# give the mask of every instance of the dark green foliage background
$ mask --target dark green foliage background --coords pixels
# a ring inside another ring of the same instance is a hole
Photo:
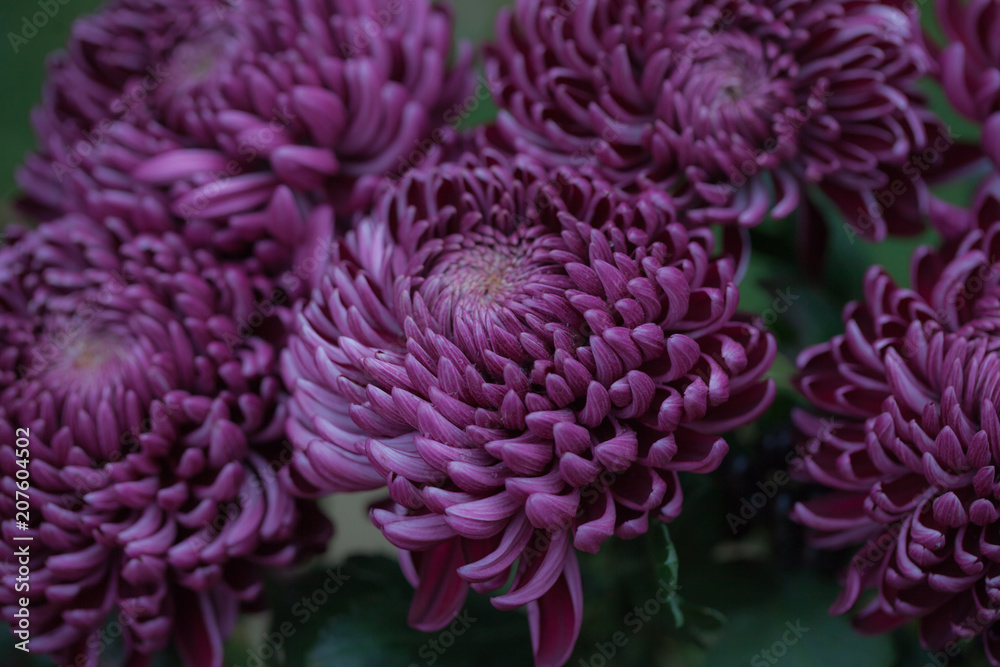
[[[789,621],[810,629],[778,663],[784,667],[942,667],[919,647],[914,626],[888,636],[869,638],[854,634],[846,617],[830,617],[825,611],[836,595],[835,573],[848,554],[817,554],[804,547],[801,532],[785,519],[793,497],[802,490],[788,484],[734,537],[725,516],[739,511],[740,497],[732,498],[731,488],[772,479],[783,457],[761,444],[786,442],[788,412],[799,400],[788,388],[796,354],[807,345],[820,342],[842,331],[839,314],[845,302],[861,297],[862,275],[871,264],[883,264],[901,283],[909,283],[909,256],[919,244],[935,242],[934,235],[879,244],[851,243],[838,222],[830,224],[830,240],[822,280],[809,280],[795,262],[794,223],[770,221],[753,232],[754,257],[741,290],[742,309],[760,314],[771,306],[779,289],[799,297],[772,325],[780,343],[780,356],[771,374],[779,382],[779,398],[764,418],[728,437],[733,450],[723,471],[713,476],[686,476],[685,512],[670,528],[672,546],[658,527],[638,541],[609,543],[598,556],[580,555],[585,584],[585,622],[571,666],[602,665],[597,647],[623,631],[630,641],[605,664],[616,666],[722,667],[767,664],[752,659],[782,636]],[[411,590],[394,562],[380,557],[354,557],[342,565],[350,580],[305,623],[293,615],[294,604],[324,581],[326,565],[273,580],[268,591],[275,613],[242,621],[228,647],[226,665],[245,666],[260,647],[261,636],[290,621],[296,630],[270,664],[294,667],[408,667],[429,665],[427,642],[438,637],[409,629],[405,622]],[[0,8],[0,226],[16,217],[5,203],[15,194],[13,171],[34,143],[28,113],[39,98],[46,54],[62,46],[73,18],[96,8],[100,0],[68,0],[53,20],[15,54],[6,33],[20,31],[23,17],[39,10],[35,0],[2,0]],[[433,663],[442,667],[530,665],[530,643],[524,614],[495,612],[484,597],[471,594],[468,611],[478,621]],[[478,42],[489,38],[499,0],[455,0],[459,36]],[[684,623],[680,628],[666,605],[634,634],[635,608],[649,600],[664,581],[674,582],[674,570],[666,564],[672,547],[677,551],[679,598],[674,600]],[[951,113],[936,86],[927,86],[932,103],[962,140],[975,138],[977,130]],[[26,660],[6,634],[0,636],[0,665],[7,667],[50,665],[45,659]],[[970,643],[947,664],[974,667],[987,665],[978,641]],[[968,202],[974,184],[960,183],[939,192],[954,202]],[[484,104],[469,122],[488,121],[495,110]],[[180,664],[171,653],[156,660],[163,667]],[[114,665],[117,651],[108,650],[101,664]],[[928,16],[931,33],[939,32]]]

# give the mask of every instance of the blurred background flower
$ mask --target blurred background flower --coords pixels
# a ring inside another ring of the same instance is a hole
[[[827,221],[823,231],[766,216],[740,240],[752,244],[753,254],[741,257],[740,310],[757,314],[753,329],[768,328],[777,340],[777,356],[768,377],[778,388],[773,407],[752,423],[724,434],[730,451],[714,475],[680,474],[685,509],[666,531],[652,530],[630,541],[608,539],[597,554],[577,554],[583,597],[580,632],[569,665],[714,667],[715,665],[856,665],[861,667],[927,667],[927,665],[987,665],[982,641],[961,640],[947,652],[921,649],[916,624],[862,638],[844,616],[829,616],[827,607],[837,596],[836,577],[857,549],[819,550],[805,542],[803,528],[787,520],[796,501],[810,502],[825,492],[789,479],[793,470],[810,454],[794,436],[788,414],[803,402],[790,390],[795,357],[803,348],[844,334],[840,308],[864,295],[870,265],[884,266],[880,281],[910,286],[910,258],[922,243],[967,256],[964,234],[980,224],[962,213],[973,200],[983,202],[977,210],[996,208],[996,181],[983,184],[983,161],[975,162],[994,89],[996,2],[940,2],[940,8],[952,18],[936,18],[932,0],[903,0],[878,9],[872,2],[786,3],[798,20],[814,25],[838,24],[837,7],[857,17],[859,11],[874,20],[857,26],[857,51],[836,40],[836,29],[811,41],[793,40],[800,49],[847,48],[850,57],[837,62],[871,62],[866,48],[895,42],[904,33],[926,45],[945,84],[921,78],[910,100],[924,99],[942,126],[926,130],[928,142],[885,174],[888,178],[867,183],[870,199],[846,210],[838,199],[811,185],[802,189],[799,217]],[[22,183],[35,194],[33,213],[52,216],[62,205],[98,213],[152,289],[199,294],[199,271],[180,258],[184,248],[214,246],[222,259],[242,258],[238,273],[263,296],[289,265],[305,267],[299,278],[323,275],[321,258],[293,252],[303,229],[328,230],[336,223],[331,211],[302,196],[300,185],[312,185],[319,162],[302,161],[300,151],[291,170],[270,164],[264,199],[253,183],[232,204],[251,203],[238,225],[223,226],[209,216],[184,227],[185,235],[129,242],[144,231],[159,234],[178,226],[169,209],[206,183],[182,178],[171,193],[166,183],[207,155],[192,155],[180,137],[220,123],[222,107],[238,108],[260,122],[255,96],[270,99],[271,64],[233,47],[265,35],[287,46],[280,23],[254,16],[239,19],[257,33],[209,29],[198,21],[182,19],[179,7],[197,5],[214,13],[240,16],[251,0],[128,0],[139,10],[126,19],[132,33],[118,36],[117,51],[137,58],[113,59],[93,46],[107,42],[99,20],[86,29],[74,55],[52,66],[64,78],[69,62],[85,63],[88,85],[70,86],[64,95],[42,97],[46,56],[66,44],[71,21],[95,9],[97,0],[11,0],[0,4],[0,223],[32,222],[10,203],[21,196],[13,172],[36,145],[29,111],[39,103],[59,113],[36,114],[43,150],[66,150],[66,133],[78,137],[80,126],[63,126],[67,118],[93,117],[95,104],[107,103],[106,84],[199,24],[201,39],[177,53],[188,84],[163,84],[169,117],[144,119],[135,105],[132,122],[119,124],[97,143],[100,150],[78,151],[84,169],[66,175],[67,189],[33,160],[22,173]],[[150,648],[171,632],[177,608],[189,611],[179,631],[229,627],[234,600],[247,607],[266,598],[271,612],[242,615],[225,645],[225,665],[303,664],[504,667],[532,663],[533,646],[526,619],[516,612],[497,613],[486,596],[469,595],[455,620],[430,633],[409,629],[414,589],[395,561],[395,550],[367,517],[384,492],[321,500],[323,507],[339,524],[328,553],[307,570],[252,580],[233,570],[211,602],[217,613],[215,626],[197,614],[206,580],[198,581],[201,564],[177,561],[185,577],[171,586],[173,601],[143,620]],[[130,617],[111,613],[114,601],[87,596],[90,579],[111,578],[128,563],[108,558],[98,563],[97,551],[33,566],[41,579],[38,591],[77,623],[59,625],[39,613],[34,637],[78,641],[80,627],[96,627],[85,640],[101,665],[121,665]],[[496,87],[480,63],[469,91],[433,107],[431,118],[449,130],[483,124],[497,116],[489,97]],[[480,44],[495,39],[496,0],[454,0],[455,36]],[[62,550],[74,520],[101,520],[112,511],[125,526],[139,511],[160,512],[162,507],[132,508],[108,491],[101,496],[101,517],[46,516],[45,536]],[[876,218],[889,216],[913,232],[912,203],[930,193],[936,223],[912,239],[870,244],[861,238],[883,231]],[[234,97],[206,99],[198,81],[225,79],[215,65],[237,63],[259,73],[242,91],[226,91]],[[0,664],[19,666],[53,665],[37,655],[27,656],[0,640]],[[222,474],[209,464],[191,493],[223,497]],[[108,315],[108,324],[127,332],[146,312],[133,303]],[[730,71],[724,62],[707,78],[678,73],[678,82],[725,82],[749,73]],[[588,34],[581,17],[596,4],[591,0],[555,2],[557,11],[585,10],[575,20],[573,34]],[[121,547],[153,522],[132,524],[131,533],[108,527],[105,544]],[[338,182],[330,192],[348,198],[373,193],[368,184]],[[497,129],[479,131],[475,144],[510,148]],[[71,361],[96,364],[102,359],[99,346],[84,345]],[[378,154],[387,144],[344,136],[359,151]],[[182,657],[169,649],[148,661],[164,667],[175,667]],[[439,62],[412,62],[420,50],[407,42],[406,73]],[[304,126],[296,136],[302,147],[323,144],[321,138]],[[326,538],[322,526],[305,520],[304,542]],[[241,458],[246,479],[262,479],[252,455]],[[933,182],[938,171],[956,168],[963,177],[944,184]],[[171,159],[139,170],[155,152],[175,150]],[[249,329],[263,338],[284,336],[282,326]],[[433,97],[433,86],[409,85],[408,95]],[[218,646],[217,639],[190,632],[198,647]],[[129,472],[150,485],[166,485],[142,469]],[[833,416],[818,432],[829,433],[849,420]],[[32,386],[59,395],[66,387],[49,381]],[[76,454],[88,469],[101,469],[93,454]],[[30,344],[32,334],[17,332],[14,351]],[[120,602],[133,599],[137,592],[127,584],[117,593]],[[213,146],[207,163],[216,165],[226,146]],[[40,477],[36,486],[63,484],[58,475]],[[187,275],[180,285],[162,284],[163,275]],[[254,298],[232,310],[254,316]],[[931,267],[932,283],[955,284]],[[530,80],[514,73],[518,89],[531,90]],[[301,0],[305,16],[324,3]],[[238,382],[248,368],[227,372],[227,381]],[[206,540],[216,561],[222,540]],[[913,22],[919,12],[925,35],[918,38]],[[24,232],[13,232],[5,243],[23,243]],[[943,49],[946,33],[963,44]],[[443,571],[415,562],[406,570]],[[246,339],[239,317],[233,321],[238,339]],[[808,10],[826,6],[834,15],[818,16]],[[963,323],[969,314],[957,311],[947,316]],[[659,3],[605,3],[615,8]],[[677,3],[700,12],[707,3]],[[61,450],[39,454],[58,462]],[[712,91],[691,87],[692,99]],[[444,590],[443,600],[455,601],[455,590]],[[962,96],[982,96],[971,108]],[[142,567],[130,565],[129,576],[140,576]],[[531,54],[541,43],[519,44]],[[746,9],[754,3],[716,3]],[[142,176],[145,186],[136,189],[133,175]],[[912,283],[922,294],[934,285]],[[72,308],[74,297],[53,306]],[[271,506],[287,510],[287,498]],[[165,314],[156,327],[170,328]],[[955,568],[972,561],[953,558]],[[144,95],[134,88],[127,101]]]
[[[129,618],[123,638],[130,663],[139,665],[174,642],[187,665],[221,665],[224,644],[242,609],[257,610],[263,603],[263,572],[268,568],[289,568],[324,549],[332,529],[313,503],[297,501],[279,485],[286,414],[275,349],[285,338],[280,324],[243,335],[236,322],[245,321],[260,291],[239,266],[219,266],[209,253],[194,251],[172,237],[136,238],[121,248],[100,224],[74,216],[22,233],[0,252],[0,456],[3,541],[0,554],[0,614],[13,624],[22,597],[30,598],[32,649],[66,663],[94,664],[100,656],[94,639],[109,615]],[[28,490],[16,486],[15,430],[27,428]],[[30,547],[32,569],[28,587],[20,587],[17,547]],[[14,509],[26,497],[28,522],[16,523]]]

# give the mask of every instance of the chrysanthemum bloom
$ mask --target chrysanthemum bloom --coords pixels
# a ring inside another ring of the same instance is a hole
[[[49,57],[41,105],[33,110],[32,121],[39,144],[36,152],[28,156],[16,177],[25,194],[22,206],[38,217],[49,220],[76,209],[62,199],[64,178],[106,141],[108,130],[121,122],[131,120],[136,112],[147,106],[149,96],[167,77],[178,74],[167,69],[166,57],[194,28],[201,16],[222,18],[219,13],[226,5],[207,0],[116,0],[94,15],[81,18],[74,23],[65,49]]]
[[[619,186],[670,190],[696,221],[757,225],[768,213],[779,218],[798,210],[808,184],[818,184],[863,236],[880,240],[888,233],[919,232],[914,214],[926,193],[918,181],[881,213],[872,193],[889,186],[914,150],[924,146],[930,117],[922,110],[913,85],[932,65],[909,16],[874,0],[751,0],[678,0],[655,2],[592,0],[518,0],[513,9],[500,14],[497,44],[489,51],[488,74],[501,109],[498,124],[518,150],[551,164],[596,165],[601,174]]]
[[[865,633],[884,632],[918,617],[924,647],[939,651],[951,642],[982,634],[993,665],[1000,665],[1000,592],[997,575],[1000,570],[1000,499],[994,473],[1000,458],[1000,217],[994,206],[991,224],[979,224],[960,244],[944,253],[924,248],[913,258],[913,290],[899,288],[878,266],[871,269],[866,280],[866,302],[849,304],[844,315],[846,333],[801,353],[797,387],[821,413],[797,413],[796,422],[808,440],[804,459],[797,466],[807,479],[835,489],[833,494],[796,506],[793,517],[816,530],[817,544],[834,549],[863,544],[847,568],[842,594],[832,607],[834,614],[849,611],[869,587],[878,593],[856,618],[856,626]]]
[[[342,242],[339,261],[301,313],[301,330],[283,357],[283,373],[293,394],[288,434],[297,451],[284,479],[303,495],[388,487],[394,505],[371,512],[373,521],[402,553],[404,568],[417,589],[409,622],[424,631],[441,628],[461,609],[468,587],[483,593],[503,588],[515,567],[513,587],[492,601],[501,610],[527,605],[537,665],[562,665],[570,654],[581,623],[581,582],[574,549],[594,552],[612,535],[630,539],[647,531],[650,516],[669,522],[681,509],[680,471],[707,472],[715,469],[729,448],[719,434],[758,416],[773,399],[773,383],[760,380],[775,357],[774,339],[734,316],[738,298],[733,259],[713,257],[713,235],[707,230],[689,231],[665,219],[657,207],[618,201],[608,185],[562,171],[549,180],[543,167],[526,157],[478,162],[470,157],[461,162],[408,174]]]
[[[102,225],[69,218],[28,233],[0,253],[0,548],[0,615],[16,629],[21,597],[29,598],[30,652],[51,654],[61,664],[95,666],[107,642],[97,634],[111,616],[122,628],[129,664],[143,664],[173,638],[189,666],[222,666],[222,645],[240,609],[257,609],[262,601],[262,569],[287,567],[325,546],[331,528],[312,504],[294,498],[281,487],[277,473],[289,455],[282,447],[285,411],[275,352],[265,326],[241,331],[240,318],[249,317],[261,294],[236,265],[226,266],[187,248],[176,238],[138,238],[117,250]],[[30,591],[18,585],[18,548],[30,548]],[[28,510],[16,505],[28,493]]]
[[[1000,30],[1000,0],[936,0],[940,23],[949,43],[939,56],[941,81],[948,99],[959,112],[971,119],[983,123],[982,147],[1000,167],[1000,49],[996,37]]]
[[[56,61],[43,105],[34,116],[42,147],[18,175],[29,209],[48,218],[80,210],[97,219],[102,215],[63,195],[80,169],[100,183],[112,182],[116,206],[149,207],[150,194],[134,180],[164,192],[167,212],[179,220],[227,228],[230,215],[259,213],[275,203],[275,191],[283,185],[296,195],[295,207],[306,210],[317,201],[330,202],[341,216],[368,205],[375,187],[385,175],[395,175],[442,152],[441,145],[454,140],[447,113],[470,89],[469,49],[463,48],[451,63],[452,19],[447,8],[422,0],[399,2],[395,0],[235,0],[231,2],[120,0],[99,15],[76,24],[67,55]],[[131,188],[124,187],[118,165],[87,158],[112,139],[113,128],[130,124],[126,149],[148,151],[144,160],[124,173]],[[282,237],[258,221],[262,238]]]
[[[106,130],[101,142],[79,156],[77,167],[60,174],[59,192],[52,191],[63,209],[81,212],[101,222],[122,242],[139,234],[179,234],[191,248],[208,250],[217,258],[240,261],[248,274],[268,276],[274,286],[288,291],[290,299],[308,293],[328,260],[335,222],[333,208],[322,200],[267,179],[252,195],[255,199],[249,206],[246,198],[231,199],[232,178],[217,178],[210,172],[177,177],[163,188],[137,182],[135,176],[146,162],[161,154],[182,152],[183,139],[154,120],[151,110],[136,108],[129,121],[118,122]],[[183,206],[193,206],[198,212],[185,217]]]

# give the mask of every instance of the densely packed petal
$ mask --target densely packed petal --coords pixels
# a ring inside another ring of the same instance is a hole
[[[118,122],[106,129],[99,144],[77,154],[76,166],[58,169],[58,187],[53,182],[47,191],[49,200],[68,210],[82,212],[103,224],[122,242],[141,234],[156,236],[171,234],[181,236],[189,247],[209,252],[219,259],[241,262],[246,273],[267,277],[274,287],[286,290],[290,300],[308,293],[328,261],[331,240],[336,224],[334,208],[327,202],[278,183],[272,176],[263,173],[242,181],[214,168],[223,164],[207,150],[182,150],[185,140],[153,119],[149,110],[135,109],[129,122]],[[169,153],[178,159],[164,163],[158,157]],[[160,185],[135,180],[137,176],[156,182]]]
[[[72,216],[14,236],[14,244],[0,251],[0,525],[0,614],[14,625],[20,597],[30,597],[31,652],[52,654],[62,664],[95,665],[104,643],[94,639],[111,614],[124,629],[126,649],[138,665],[175,638],[188,666],[222,666],[222,645],[240,609],[253,609],[261,603],[263,567],[286,567],[325,547],[331,527],[312,504],[294,498],[279,485],[278,473],[289,457],[282,435],[286,412],[275,350],[285,336],[269,302],[268,283],[247,275],[239,264],[216,262],[209,254],[191,250],[177,236],[137,236],[121,247],[103,225]],[[30,590],[19,586],[15,548],[28,543],[31,550]],[[30,496],[29,511],[17,514],[21,491]],[[27,469],[27,489],[17,486]]]
[[[963,115],[983,124],[982,144],[984,149],[1000,167],[1000,48],[996,36],[1000,30],[1000,3],[996,0],[937,0],[936,6],[943,31],[949,42],[939,55],[941,81],[949,101]]]
[[[982,634],[992,664],[1000,664],[996,577],[1000,561],[997,533],[1000,503],[994,473],[1000,457],[1000,271],[1000,211],[987,188],[966,224],[973,229],[961,241],[940,251],[923,248],[913,258],[913,289],[899,288],[883,270],[873,266],[866,277],[865,302],[849,304],[844,313],[845,333],[801,353],[796,384],[818,413],[798,412],[794,418],[805,439],[806,454],[799,467],[805,478],[833,489],[830,494],[797,506],[792,516],[815,529],[817,544],[833,549],[862,544],[847,568],[843,590],[832,610],[843,614],[854,606],[865,589],[876,588],[877,596],[857,615],[856,624],[863,632],[883,632],[919,617],[922,641],[928,649],[939,650],[951,642]]]
[[[631,0],[518,0],[512,10],[501,13],[487,71],[501,109],[498,125],[515,148],[551,164],[597,164],[600,173],[617,186],[669,190],[696,220],[755,226],[768,214],[783,218],[803,203],[809,184],[819,185],[860,235],[879,240],[889,233],[914,233],[920,231],[918,212],[927,204],[924,183],[905,174],[905,190],[894,206],[883,206],[873,195],[901,178],[911,155],[921,149],[938,126],[922,106],[914,83],[932,67],[914,20],[899,9],[870,0],[685,0],[664,2]]]
[[[222,252],[233,253],[233,243],[254,243],[257,254],[271,254],[295,237],[296,224],[283,229],[277,219],[308,217],[316,205],[332,206],[340,216],[367,207],[378,184],[418,164],[439,159],[455,136],[448,112],[471,89],[468,48],[452,58],[452,18],[447,8],[424,0],[236,0],[229,2],[142,0],[117,0],[101,13],[76,23],[66,53],[54,59],[43,105],[33,115],[40,146],[18,173],[26,209],[46,219],[77,211],[102,220],[108,207],[133,209],[121,218],[143,224],[170,225],[196,243],[219,242]],[[187,232],[191,222],[200,233]]]
[[[609,185],[563,169],[552,175],[532,159],[491,156],[409,173],[339,245],[337,262],[300,314],[300,330],[283,358],[283,371],[293,395],[288,431],[297,452],[282,478],[301,495],[388,487],[393,505],[372,511],[372,520],[404,554],[404,567],[417,589],[409,622],[422,630],[441,628],[461,608],[467,589],[495,592],[514,577],[510,590],[492,599],[500,610],[528,605],[537,665],[561,665],[570,656],[581,619],[581,583],[574,550],[596,552],[611,535],[629,539],[646,532],[650,517],[670,521],[680,514],[682,496],[677,473],[714,471],[729,448],[719,434],[758,416],[772,401],[774,384],[760,380],[775,358],[774,339],[736,315],[738,296],[733,257],[715,255],[713,234],[673,223],[661,207],[618,199]]]

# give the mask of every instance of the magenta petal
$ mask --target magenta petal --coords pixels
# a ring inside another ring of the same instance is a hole
[[[166,185],[202,172],[224,171],[227,159],[217,151],[201,149],[182,149],[161,154],[148,160],[133,171],[133,176],[142,181],[155,184]]]
[[[402,552],[400,557],[410,559],[418,581],[408,617],[408,624],[416,629],[426,632],[439,630],[447,625],[459,612],[463,606],[469,585],[457,574],[457,569],[462,563],[462,553],[460,538],[454,538],[426,551]]]
[[[515,516],[508,522],[499,545],[489,554],[479,560],[462,565],[457,571],[466,580],[476,582],[487,581],[503,573],[516,561],[534,533],[534,529],[525,515],[522,513]]]
[[[497,608],[503,610],[514,609],[537,599],[552,587],[560,574],[567,554],[571,549],[570,535],[567,529],[553,535],[542,556],[537,555],[527,563],[520,565],[518,574],[508,593],[492,598],[491,602]]]
[[[445,510],[448,525],[465,537],[475,539],[482,539],[493,536],[503,530],[508,520],[522,505],[511,495],[506,491],[478,500],[452,505]]]
[[[455,536],[455,532],[447,523],[445,517],[437,515],[405,516],[398,515],[383,509],[372,509],[371,518],[374,524],[381,529],[386,538],[395,546],[401,549],[417,551],[435,546],[440,542]]]
[[[329,150],[318,148],[295,146],[284,146],[275,150],[271,157],[272,168],[277,176],[282,180],[298,190],[307,190],[318,187],[323,183],[326,177],[337,173],[339,165],[334,154]]]
[[[178,611],[174,623],[174,633],[176,645],[187,667],[223,667],[223,638],[220,631],[217,612],[208,593],[187,594],[178,595]]]
[[[616,515],[615,502],[610,490],[605,490],[596,501],[588,501],[584,516],[580,519],[575,531],[573,544],[575,548],[590,553],[597,553],[601,545],[614,534],[616,526]]]
[[[569,550],[566,555],[561,576],[551,588],[540,598],[528,604],[527,609],[536,667],[560,667],[568,661],[572,653],[582,625],[583,603],[583,590],[576,554]]]

